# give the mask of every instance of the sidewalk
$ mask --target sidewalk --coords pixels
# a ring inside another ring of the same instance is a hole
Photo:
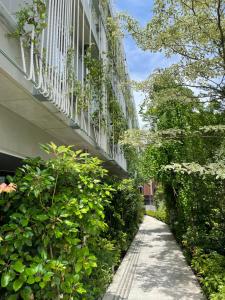
[[[151,217],[145,216],[144,221],[129,250],[118,270],[114,277],[114,279],[103,299],[104,300],[180,300],[204,300],[205,298],[202,294],[197,281],[191,269],[187,264],[181,251],[170,231],[167,225]]]

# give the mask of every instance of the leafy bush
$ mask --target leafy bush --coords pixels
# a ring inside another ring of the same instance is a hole
[[[26,160],[24,166],[17,171],[15,178],[8,178],[16,184],[6,185],[1,185],[0,193],[5,192],[0,202],[0,265],[1,281],[0,294],[2,300],[62,299],[83,299],[94,300],[101,296],[112,279],[113,271],[120,261],[122,255],[129,245],[137,230],[143,214],[143,201],[132,180],[122,180],[116,179],[110,182],[106,170],[102,168],[100,160],[80,151],[75,152],[68,147],[51,144],[43,147],[49,155],[49,160],[45,161],[39,158]],[[13,194],[5,194],[10,190]]]
[[[157,185],[157,187],[154,194],[154,204],[157,209],[161,208],[160,207],[160,206],[164,206],[164,209],[166,209],[165,204],[165,197],[163,187],[159,182]],[[163,207],[162,208],[163,210]]]
[[[148,210],[146,211],[146,215],[153,217],[163,222],[168,224],[169,223],[168,214],[164,205],[162,204],[161,204],[158,209],[154,211],[152,210]]]
[[[115,178],[112,182],[114,189],[112,193],[112,199],[107,205],[105,209],[106,221],[110,230],[106,233],[110,235],[112,240],[116,241],[116,244],[119,245],[119,249],[125,252],[129,246],[137,231],[140,223],[142,221],[144,213],[144,203],[143,196],[139,192],[135,184],[134,180],[130,179],[125,179],[121,181]]]
[[[196,248],[193,254],[193,258],[191,264],[196,273],[201,276],[200,281],[202,285],[204,291],[210,300],[221,300],[225,299],[225,258],[221,255],[216,252],[212,252],[209,254],[205,254],[202,249]]]
[[[109,263],[112,266],[117,259],[111,242],[101,237],[101,233],[107,229],[107,225],[104,221],[104,207],[110,200],[112,189],[109,185],[103,182],[106,172],[100,165],[100,161],[80,151],[74,152],[68,147],[61,146],[57,147],[52,144],[44,147],[46,152],[50,155],[50,159],[46,161],[39,159],[29,161],[18,171],[14,181],[18,187],[17,192],[1,203],[5,215],[2,221],[4,223],[0,230],[0,256],[1,286],[0,291],[1,299],[60,299],[86,299],[86,293],[90,285],[90,278],[100,258],[105,257],[101,262],[103,274]],[[95,295],[91,295],[87,299],[93,299]]]

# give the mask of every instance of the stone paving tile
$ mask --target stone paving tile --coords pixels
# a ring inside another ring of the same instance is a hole
[[[191,269],[187,264],[180,248],[177,244],[167,225],[151,217],[145,216],[144,221],[141,225],[139,230],[128,252],[114,277],[113,281],[102,300],[204,300],[205,298],[202,294],[201,290],[196,278]]]

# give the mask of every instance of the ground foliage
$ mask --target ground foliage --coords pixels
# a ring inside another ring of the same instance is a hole
[[[122,252],[126,250],[137,229],[140,220],[141,200],[132,180],[109,182],[107,172],[101,165],[100,160],[80,151],[74,152],[70,147],[51,145],[42,146],[49,155],[49,159],[44,161],[40,158],[27,160],[22,168],[18,170],[15,178],[10,178],[17,186],[17,190],[11,194],[1,193],[0,209],[1,213],[0,244],[0,261],[1,283],[0,291],[1,299],[23,299],[27,300],[38,299],[42,300],[47,299],[96,299],[103,293],[112,276],[113,270],[119,262]],[[132,221],[127,216],[133,217]]]

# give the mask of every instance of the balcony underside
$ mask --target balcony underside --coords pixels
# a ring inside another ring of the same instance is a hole
[[[33,156],[40,155],[39,147],[39,143],[53,141],[59,144],[74,145],[74,149],[82,149],[98,157],[104,161],[104,165],[111,173],[123,177],[127,176],[127,172],[124,170],[100,148],[97,146],[96,142],[83,131],[78,128],[49,101],[41,101],[32,95],[32,83],[27,82],[21,73],[10,64],[6,68],[6,60],[0,60],[4,70],[0,67],[0,110],[4,114],[0,118],[0,137],[2,137],[0,149],[0,152],[11,154],[15,156],[22,157]],[[30,129],[26,130],[20,127],[20,122],[22,125],[22,120],[29,123]],[[29,133],[33,143],[29,144]],[[9,69],[10,75],[4,71]],[[11,147],[8,140],[12,139]],[[25,138],[20,141],[20,135]],[[6,117],[8,111],[10,117]],[[18,143],[15,143],[18,138]],[[5,109],[5,115],[3,112]]]

